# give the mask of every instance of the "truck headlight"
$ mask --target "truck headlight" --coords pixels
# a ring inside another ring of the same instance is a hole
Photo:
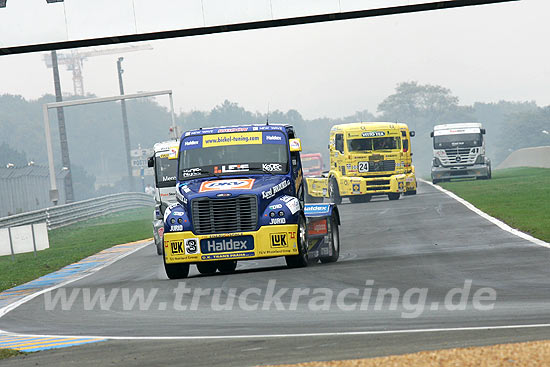
[[[435,157],[434,156],[432,164],[434,168],[435,167],[440,167],[441,165],[441,160],[440,162],[439,158]]]
[[[481,154],[479,155],[478,155],[476,159],[475,164],[484,164],[484,158]]]

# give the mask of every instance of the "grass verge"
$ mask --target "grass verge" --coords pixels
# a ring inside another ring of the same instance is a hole
[[[37,253],[36,257],[31,253],[15,255],[15,261],[12,261],[11,256],[0,257],[0,291],[19,285],[60,269],[65,266],[79,261],[100,251],[115,245],[144,239],[152,237],[152,208],[138,208],[124,211],[92,219],[62,228],[51,230],[49,234],[50,248]]]
[[[469,180],[441,183],[442,187],[451,191],[469,202],[486,213],[503,221],[509,225],[544,241],[550,242],[550,169],[540,168],[511,168],[493,171],[493,178],[489,180]]]
[[[28,354],[26,353],[11,349],[0,349],[0,360],[16,356],[21,355]]]

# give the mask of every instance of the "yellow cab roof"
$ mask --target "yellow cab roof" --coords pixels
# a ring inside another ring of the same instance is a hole
[[[354,122],[356,123],[351,123],[335,125],[332,127],[331,131],[343,131],[347,132],[364,131],[387,130],[394,130],[407,129],[408,131],[408,127],[405,123],[387,122]]]

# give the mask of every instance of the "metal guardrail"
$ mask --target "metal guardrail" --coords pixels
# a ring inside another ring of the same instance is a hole
[[[150,195],[142,193],[120,193],[86,200],[52,207],[1,218],[0,219],[0,228],[39,223],[46,221],[48,229],[54,229],[88,219],[115,212],[127,209],[154,205],[154,200]]]

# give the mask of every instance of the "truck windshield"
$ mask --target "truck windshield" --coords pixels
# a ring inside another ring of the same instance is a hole
[[[444,135],[434,136],[434,149],[443,149],[458,148],[462,147],[467,148],[474,147],[478,147],[482,145],[482,133],[468,133],[466,134],[462,134]]]
[[[227,144],[217,146],[203,147],[196,149],[181,150],[179,157],[180,161],[179,180],[184,180],[199,177],[211,176],[232,175],[250,172],[266,172],[274,174],[283,174],[288,172],[288,146],[285,138],[283,134],[276,134],[281,136],[278,143],[271,143],[265,142],[261,144],[239,144],[235,145]],[[185,147],[185,140],[181,145]],[[270,136],[274,136],[273,132]]]
[[[169,159],[167,154],[160,154],[155,157],[155,175],[157,187],[159,188],[175,186],[176,182],[177,170],[177,159]]]
[[[377,138],[368,138],[348,139],[348,150],[351,152],[376,151],[379,150],[392,150],[401,149],[400,138],[396,137],[381,137]]]
[[[304,169],[314,170],[319,169],[321,169],[321,160],[317,157],[302,157],[302,164]]]

